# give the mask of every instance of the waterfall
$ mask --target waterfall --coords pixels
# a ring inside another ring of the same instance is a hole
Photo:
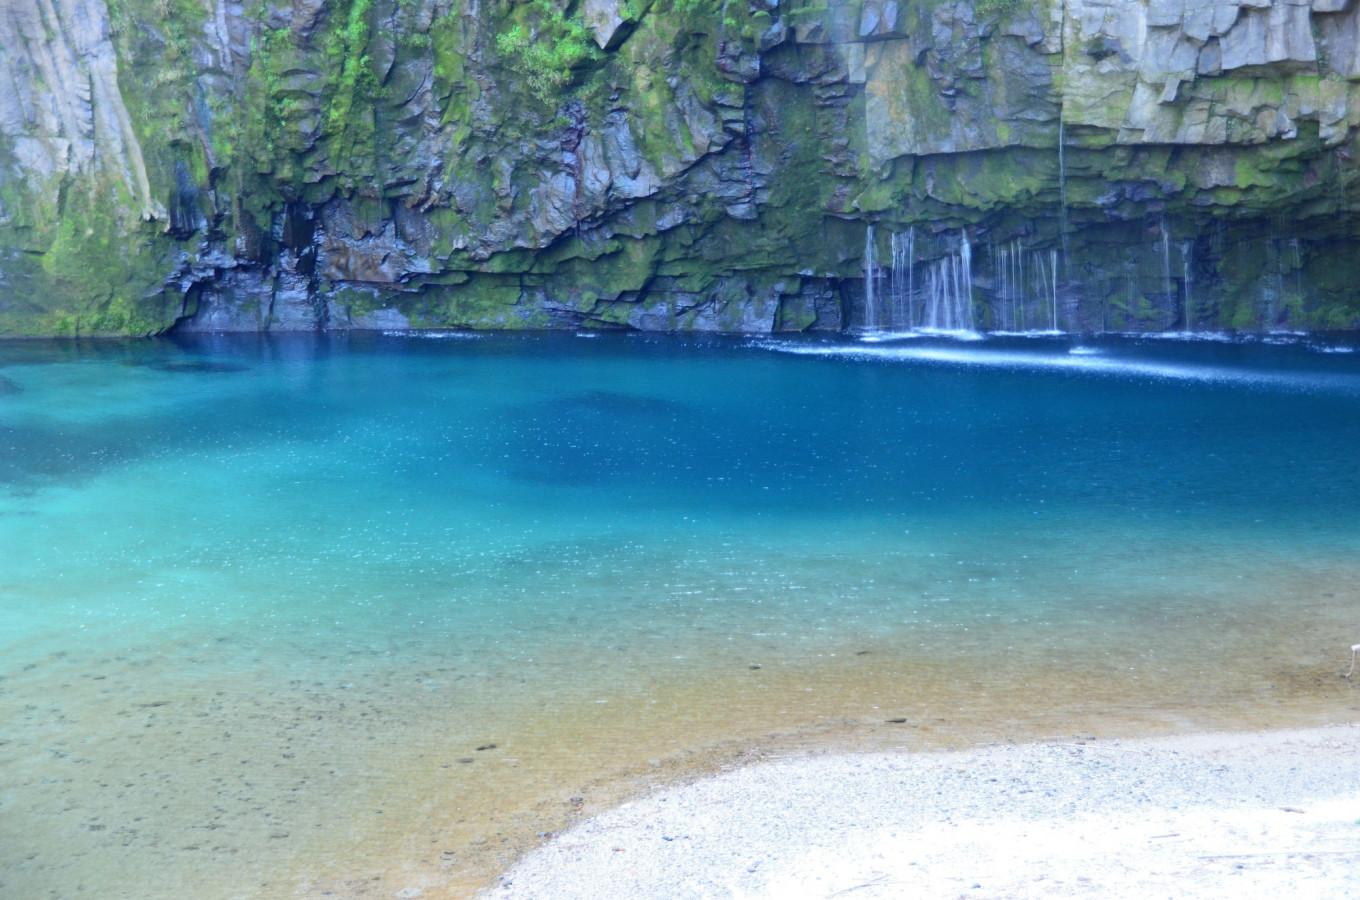
[[[1283,290],[1283,274],[1280,256],[1279,240],[1274,237],[1264,240],[1264,250],[1269,267],[1272,253],[1276,256],[1273,261],[1275,273],[1273,277],[1260,279],[1262,302],[1265,309],[1265,330],[1274,331],[1277,319],[1279,302],[1282,298]]]
[[[948,267],[949,263],[948,258],[937,261],[929,270],[927,277],[927,287],[928,303],[924,326],[929,329],[935,330],[947,328],[945,296],[949,289]]]
[[[1058,265],[1058,251],[1055,249],[1051,251],[1051,277],[1050,282],[1051,298],[1052,320],[1052,330],[1059,333],[1057,287]]]
[[[961,301],[966,311],[967,330],[973,330],[972,300],[973,296],[972,265],[972,249],[966,231],[961,231],[959,262],[963,278],[963,290]]]
[[[1061,252],[1056,248],[1048,250],[1026,250],[1022,239],[1016,238],[1006,244],[993,249],[994,295],[999,326],[1003,330],[1013,331],[1042,330],[1061,331],[1058,291]]]
[[[1029,306],[1033,303],[1038,323],[1042,325],[1044,318],[1039,304],[1033,302],[1035,297],[1041,298],[1046,295],[1046,283],[1043,268],[1043,256],[1037,252],[1030,250],[1028,262],[1029,281],[1024,287],[1023,295],[1025,299],[1027,311],[1026,318],[1027,325],[1030,324]]]
[[[926,300],[923,315],[923,328],[937,331],[975,331],[973,310],[972,248],[966,232],[960,232],[959,251],[946,255],[928,266],[925,286]]]
[[[1171,278],[1169,234],[1164,216],[1160,221],[1160,231],[1162,250],[1165,293],[1169,300],[1173,292]]]
[[[1019,239],[1014,239],[1007,253],[1007,283],[1010,329],[1014,331],[1023,330],[1025,326],[1025,321],[1023,300],[1024,294],[1021,270],[1023,264],[1022,255],[1023,250]]]
[[[997,309],[997,315],[1002,330],[1013,329],[1013,314],[1010,279],[1010,255],[1004,246],[999,250],[992,244],[994,293]]]
[[[1060,213],[1059,227],[1062,250],[1062,260],[1065,271],[1068,266],[1069,257],[1068,248],[1068,203],[1066,183],[1065,150],[1065,111],[1060,98],[1059,103],[1058,134],[1058,146]],[[1055,270],[1054,275],[1055,283],[1057,274]]]
[[[1287,242],[1284,238],[1274,237],[1271,242],[1275,257],[1275,286],[1271,310],[1272,330],[1278,318],[1286,314],[1290,298],[1287,290],[1286,271],[1289,261],[1286,250]]]
[[[1005,264],[1006,258],[1003,250],[999,251],[994,243],[989,245],[992,256],[994,295],[996,304],[997,320],[1002,331],[1007,328],[1008,316],[1007,299],[1008,295],[1006,279]]]
[[[1194,329],[1193,324],[1192,275],[1191,257],[1193,250],[1193,241],[1187,240],[1181,243],[1181,249],[1183,272],[1184,309],[1185,329],[1187,334],[1192,333]]]
[[[905,234],[893,232],[891,237],[892,263],[890,289],[892,301],[890,313],[890,326],[893,330],[910,329],[915,321],[914,304],[915,231],[912,225]]]
[[[1050,304],[1049,321],[1051,331],[1058,332],[1057,293],[1058,251],[1054,249],[1049,252],[1047,259],[1041,251],[1032,251],[1031,268],[1034,274],[1034,295],[1036,299],[1036,313],[1042,308],[1039,304],[1046,302]]]
[[[987,245],[987,252],[991,253],[991,294],[996,298],[997,316],[996,321],[1003,331],[1006,327],[1006,276],[1001,273],[1001,254],[997,252],[997,241],[989,241]]]
[[[1019,274],[1021,263],[1021,247],[1019,239],[1015,239],[1006,254],[1006,285],[1008,297],[1009,317],[1009,329],[1014,330],[1023,330],[1024,326],[1023,307],[1023,285]]]
[[[863,263],[864,269],[865,313],[864,327],[868,330],[874,330],[878,329],[877,288],[876,282],[878,274],[875,246],[875,227],[872,223],[867,225]]]
[[[1296,301],[1301,302],[1304,294],[1303,279],[1303,265],[1300,240],[1296,237],[1290,240],[1290,244],[1292,256],[1291,262],[1294,268]]]

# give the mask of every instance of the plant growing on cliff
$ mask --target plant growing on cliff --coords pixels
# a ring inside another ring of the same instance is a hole
[[[1003,17],[1015,12],[1019,9],[1022,4],[1023,0],[977,0],[976,9],[977,14],[982,17],[994,16]]]
[[[376,79],[370,57],[367,52],[371,29],[369,22],[372,0],[352,0],[344,23],[328,39],[325,50],[331,71],[339,71],[339,76],[327,110],[326,131],[332,138],[337,160],[348,159],[371,147],[374,135],[374,125],[371,102],[376,90]]]
[[[519,21],[496,36],[496,46],[499,53],[507,62],[511,70],[522,77],[534,96],[545,102],[551,102],[552,97],[570,83],[575,69],[595,55],[586,27],[574,17],[569,16],[550,0],[532,0],[528,7],[536,21],[529,27]]]

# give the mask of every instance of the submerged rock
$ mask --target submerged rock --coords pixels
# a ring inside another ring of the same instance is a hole
[[[195,360],[193,361],[180,361],[147,363],[146,367],[154,370],[167,372],[193,374],[208,374],[233,373],[249,371],[250,367],[245,365],[217,361]]]

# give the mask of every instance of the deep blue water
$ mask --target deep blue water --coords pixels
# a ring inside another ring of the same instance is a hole
[[[934,711],[952,679],[1003,668],[972,702],[936,712],[963,717],[1004,710],[1016,727],[1065,712],[1095,715],[1292,700],[1360,634],[1354,579],[1360,564],[1360,354],[1339,338],[1250,343],[1012,338],[977,342],[451,334],[440,337],[356,335],[0,345],[0,817],[0,895],[72,894],[74,884],[152,876],[200,896],[248,856],[261,886],[285,872],[343,869],[336,846],[379,847],[403,826],[356,811],[399,781],[491,816],[501,791],[530,799],[619,758],[677,751],[748,723],[752,733],[877,714],[891,702]],[[450,786],[466,770],[487,735],[518,752],[515,765]],[[168,837],[216,821],[209,843]],[[1029,707],[1008,690],[1032,679]],[[546,717],[558,736],[533,742]]]

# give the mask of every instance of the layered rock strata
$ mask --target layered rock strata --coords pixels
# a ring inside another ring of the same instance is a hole
[[[1360,328],[1360,175],[1360,0],[486,0],[8,0],[0,23],[0,334],[145,334],[179,330],[606,327],[762,332],[926,324],[942,289],[931,274],[968,249],[972,276],[964,302],[977,328],[1095,330]]]

